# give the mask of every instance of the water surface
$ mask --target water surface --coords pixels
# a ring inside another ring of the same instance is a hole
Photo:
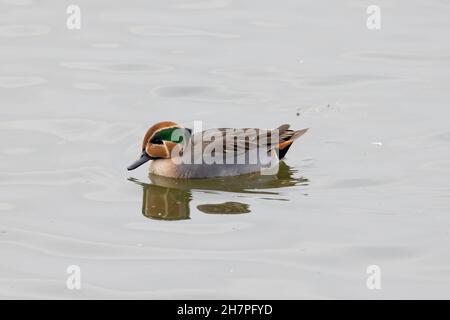
[[[65,1],[0,0],[0,298],[450,298],[450,256],[449,119],[450,84],[449,5],[443,0],[378,1],[382,14],[382,27],[378,32],[366,29],[368,1],[276,1],[190,0],[156,1],[76,0],[82,11],[82,30],[70,31],[66,29],[66,5]],[[290,150],[279,177],[266,180],[257,177],[193,183],[176,182],[150,177],[144,167],[130,174],[125,169],[139,154],[142,136],[151,124],[169,119],[187,126],[200,119],[206,127],[250,127],[273,128],[288,122],[296,129],[311,128]],[[367,266],[375,264],[382,269],[382,290],[371,291],[366,288]],[[82,272],[82,290],[70,291],[66,287],[68,265],[79,265]]]

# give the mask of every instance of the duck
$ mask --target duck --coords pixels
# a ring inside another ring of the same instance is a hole
[[[284,159],[294,141],[306,133],[310,129],[291,130],[289,124],[284,124],[274,129],[246,128],[219,128],[203,130],[197,132],[171,121],[163,121],[155,124],[148,129],[143,138],[140,157],[126,169],[130,171],[136,169],[149,161],[149,174],[163,177],[179,179],[203,179],[238,176],[260,172],[264,175],[276,175],[279,162]]]

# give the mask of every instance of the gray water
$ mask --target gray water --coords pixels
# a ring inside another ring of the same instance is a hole
[[[368,1],[234,1],[230,0],[150,1],[77,1],[0,0],[0,298],[13,298],[450,298],[450,207],[449,162],[450,2],[442,0],[376,1],[381,9],[381,30],[366,29]],[[208,127],[251,127],[272,128],[288,122],[296,129],[312,128],[292,146],[278,176],[268,182],[256,179],[215,182],[172,184],[150,178],[144,166],[129,174],[125,169],[139,154],[141,140],[149,125],[168,119],[187,126],[198,120]],[[79,4],[82,15],[82,30],[66,29],[67,5]],[[369,290],[366,285],[368,265],[378,265],[381,271],[381,290]],[[81,290],[67,289],[67,266],[81,267]]]

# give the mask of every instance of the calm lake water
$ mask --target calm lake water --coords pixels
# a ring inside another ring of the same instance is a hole
[[[366,29],[368,1],[236,1],[228,0],[150,1],[70,1],[0,0],[0,298],[433,298],[450,298],[450,131],[449,127],[450,75],[450,3],[444,0],[378,1],[381,11],[381,30]],[[187,126],[202,120],[205,127],[250,127],[273,128],[288,122],[296,129],[312,128],[292,146],[276,177],[251,176],[207,181],[176,181],[148,175],[145,166],[130,173],[125,168],[139,155],[141,140],[148,127],[161,120],[171,120]],[[81,6],[81,30],[66,29],[66,7],[73,3]],[[73,264],[81,268],[81,290],[68,290],[66,269]],[[381,290],[368,290],[366,268],[375,264],[381,269]]]

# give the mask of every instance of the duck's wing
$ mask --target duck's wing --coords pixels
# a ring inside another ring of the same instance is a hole
[[[285,124],[275,129],[245,128],[240,129],[232,128],[222,128],[206,130],[200,133],[197,133],[190,138],[194,148],[200,144],[202,144],[202,150],[209,150],[213,148],[216,153],[229,154],[233,154],[237,156],[256,150],[262,149],[268,152],[279,148],[280,143],[293,138],[295,131],[289,130],[290,125]]]
[[[275,129],[263,129],[251,128],[243,129],[245,133],[250,133],[248,134],[238,135],[238,139],[228,138],[225,137],[224,150],[225,153],[233,152],[238,156],[256,149],[262,149],[269,153],[273,150],[278,151],[279,159],[283,159],[294,141],[307,132],[309,128],[298,130],[290,130],[290,124],[284,124]]]

